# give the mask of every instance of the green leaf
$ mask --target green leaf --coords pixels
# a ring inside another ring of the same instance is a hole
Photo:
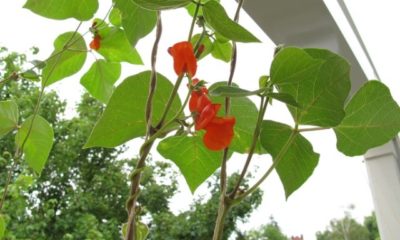
[[[211,53],[213,49],[213,45],[209,37],[208,36],[204,36],[202,39],[201,43],[204,47],[204,49],[202,53],[199,57],[198,60],[200,60],[205,57],[210,53]],[[192,37],[191,42],[193,45],[194,46],[196,45],[200,38],[201,34],[197,34]]]
[[[29,0],[25,3],[24,7],[41,16],[48,18],[61,20],[69,18],[74,18],[80,21],[86,21],[91,19],[97,11],[98,7],[98,0],[70,0],[66,1],[54,0]]]
[[[11,131],[17,128],[19,116],[19,112],[17,104],[13,101],[8,100],[6,101],[0,101],[0,138],[2,137]]]
[[[230,41],[231,40],[223,36],[217,32],[216,31],[214,35],[216,40],[217,41],[221,43],[225,43]]]
[[[22,78],[34,81],[38,81],[40,80],[39,76],[35,71],[31,70],[27,70],[27,71],[21,73],[21,76]]]
[[[312,146],[307,139],[297,132],[294,131],[291,127],[281,123],[270,121],[263,121],[262,129],[260,137],[262,146],[272,155],[274,162],[279,161],[275,168],[285,189],[286,198],[287,198],[300,187],[304,184],[307,179],[311,176],[318,163],[319,158],[319,154],[314,152]]]
[[[349,102],[345,109],[346,115],[340,125],[334,128],[337,139],[337,149],[346,155],[351,156],[362,155],[369,149],[383,144],[387,142],[398,134],[400,130],[400,110],[399,106],[392,97],[389,90],[385,85],[378,81],[369,81],[362,86]]]
[[[38,69],[42,69],[46,66],[46,62],[45,61],[37,60],[32,60],[34,61],[30,61],[30,62],[34,67]]]
[[[186,6],[186,9],[190,16],[193,17],[195,15],[196,5],[194,2],[192,2]],[[220,0],[201,0],[201,4],[204,4],[208,2],[209,1],[215,1],[220,2]],[[198,12],[197,16],[203,16],[203,13],[202,8],[201,6]]]
[[[291,95],[286,93],[267,93],[266,95],[272,98],[294,107],[301,108],[301,107]]]
[[[149,233],[149,229],[146,224],[137,221],[136,224],[136,240],[145,240],[147,237]]]
[[[32,125],[33,116],[31,116],[23,123],[16,136],[16,143],[21,149],[24,142],[23,151],[27,163],[36,173],[40,174],[44,167],[53,144],[54,133],[52,128],[46,120],[40,116],[36,116]],[[28,135],[27,141],[25,140]]]
[[[223,6],[216,1],[208,1],[203,7],[203,15],[206,21],[213,29],[224,37],[237,42],[260,42],[256,37],[240,25],[229,18]]]
[[[1,240],[4,236],[6,228],[6,224],[4,216],[0,214],[0,238]]]
[[[55,49],[51,55],[52,56],[47,62],[42,72],[42,85],[48,86],[62,79],[72,75],[76,73],[81,69],[85,62],[87,54],[87,49],[85,41],[79,33],[69,32],[59,35],[54,43]],[[65,46],[67,48],[64,50]]]
[[[147,10],[139,7],[130,0],[115,0],[116,7],[120,10],[122,17],[122,27],[124,28],[126,36],[132,47],[136,46],[137,42],[142,38],[149,34],[153,30],[156,25],[157,20],[157,16],[156,12]]]
[[[192,1],[190,0],[133,0],[137,5],[143,8],[151,10],[160,10],[173,9],[183,7],[187,5]]]
[[[149,230],[146,224],[145,224],[141,222],[136,221],[136,240],[144,240],[146,239],[148,234],[149,234]],[[127,223],[124,223],[122,226],[122,234],[125,240],[126,237],[127,231]]]
[[[233,97],[244,97],[249,96],[256,95],[262,92],[263,90],[250,91],[234,86],[218,86],[210,91],[209,94],[213,96]]]
[[[229,42],[227,42],[223,43],[218,41],[214,41],[213,44],[212,52],[211,53],[213,57],[219,60],[221,60],[225,62],[229,62],[231,61],[232,53],[232,44]]]
[[[323,127],[332,127],[338,125],[344,117],[344,104],[350,90],[350,66],[347,61],[335,54],[327,50],[317,49],[301,49],[292,47],[288,47],[281,50],[276,56],[271,66],[271,81],[278,89],[280,93],[288,94],[294,97],[295,101],[302,107],[301,109],[288,106],[291,113],[296,123],[307,125],[315,125]]]
[[[126,36],[124,31],[118,28],[114,27],[110,28],[102,25],[101,28],[105,28],[100,32],[101,40],[100,48],[96,51],[100,54],[107,60],[111,62],[113,61],[118,62],[122,61],[134,64],[143,64],[139,54],[136,49],[132,47]]]
[[[87,142],[84,147],[86,148],[98,146],[112,148],[120,145],[134,138],[144,136],[146,131],[145,114],[145,110],[150,80],[151,72],[147,71],[127,78],[117,87],[111,97],[105,110],[95,126]],[[157,86],[154,97],[153,108],[153,123],[157,123],[160,119],[166,103],[173,88],[172,83],[162,75],[158,74]],[[179,111],[181,104],[179,98],[175,98],[167,119],[171,119]]]
[[[122,14],[119,8],[113,7],[109,15],[109,22],[113,25],[117,27],[120,27],[122,24]],[[130,1],[122,1],[125,2],[130,3]]]
[[[114,84],[118,79],[120,75],[121,71],[121,64],[117,63],[108,62],[104,60],[96,60],[93,64],[89,70],[81,79],[81,83],[88,91],[92,96],[104,103],[107,103],[112,94],[114,88]]]
[[[268,87],[270,81],[270,77],[265,75],[264,75],[260,77],[259,80],[259,86],[260,88],[264,88]]]
[[[253,135],[258,116],[258,110],[256,106],[249,98],[243,97],[236,98],[231,98],[231,116],[233,116],[237,119],[234,128],[234,137],[230,146],[230,150],[240,153],[248,153],[253,137]],[[225,101],[225,97],[219,96],[220,97],[211,96],[212,102],[223,104]],[[209,89],[211,93],[218,87],[222,86],[226,86],[226,82],[220,82],[213,84]],[[255,152],[258,153],[262,153],[264,152],[260,144],[257,144]],[[222,107],[218,114],[223,115]]]
[[[177,165],[185,179],[192,193],[214,173],[216,169],[220,167],[223,151],[211,151],[206,148],[202,140],[202,133],[198,132],[196,136],[175,136],[164,139],[159,144],[157,148],[158,151],[164,158],[169,159]]]

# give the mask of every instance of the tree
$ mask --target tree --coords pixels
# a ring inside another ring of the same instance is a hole
[[[14,182],[18,183],[18,179],[34,179],[29,189],[29,185],[21,188],[14,184],[13,188],[5,207],[9,219],[7,228],[8,232],[7,238],[28,239],[119,239],[119,226],[124,220],[125,212],[123,208],[128,189],[126,173],[122,171],[126,161],[119,161],[116,157],[122,152],[121,148],[117,149],[94,148],[90,149],[81,149],[103,107],[100,103],[87,95],[83,95],[82,100],[78,107],[78,116],[71,119],[61,119],[65,108],[65,102],[61,101],[55,92],[46,92],[43,97],[39,114],[47,120],[53,127],[55,134],[55,143],[45,168],[40,176],[35,176],[22,160],[14,172]],[[13,98],[19,106],[22,120],[31,114],[39,93],[39,89],[34,83],[22,79],[19,81],[11,82],[4,86],[0,94],[1,100]],[[26,60],[25,56],[14,53],[10,53],[3,58],[4,67],[2,76],[6,76],[23,68]],[[14,137],[10,134],[6,137],[1,139],[0,146],[1,152],[11,152],[14,148]],[[6,175],[6,169],[2,168],[1,172],[2,176]],[[17,190],[21,190],[18,195]]]
[[[288,240],[289,238],[285,235],[282,232],[278,224],[272,216],[270,217],[270,221],[269,223],[258,228],[259,229],[251,230],[244,234],[238,234],[242,236],[237,240]]]
[[[371,215],[364,218],[364,226],[368,229],[369,233],[369,240],[380,240],[380,236],[378,227],[376,217],[375,212],[371,212],[373,213]]]
[[[364,221],[364,225],[360,224],[356,220],[352,218],[350,212],[346,212],[345,218],[339,219],[335,219],[331,221],[329,227],[323,232],[317,232],[316,236],[318,240],[376,240],[380,239],[376,221],[376,218],[374,213],[370,216],[365,217]]]
[[[187,240],[207,240],[211,239],[213,235],[215,219],[217,215],[219,200],[219,178],[215,176],[212,182],[209,183],[209,189],[212,196],[208,199],[199,199],[195,200],[190,209],[177,215],[175,215],[166,208],[162,211],[153,211],[151,214],[152,220],[150,226],[151,234],[149,235],[149,239],[156,240],[162,239],[167,240],[174,240],[178,239]],[[234,233],[238,231],[237,224],[238,220],[244,221],[256,207],[261,203],[262,197],[262,192],[258,190],[250,196],[250,197],[243,201],[228,214],[225,224],[225,230],[223,238],[225,240]],[[231,190],[235,182],[239,175],[235,174],[228,179],[229,190]],[[247,182],[244,182],[243,188],[247,186]],[[143,189],[143,190],[146,191],[149,187]]]

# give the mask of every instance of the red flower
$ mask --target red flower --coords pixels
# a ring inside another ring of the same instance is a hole
[[[92,49],[97,51],[100,47],[100,42],[101,38],[100,35],[96,34],[93,38],[94,39],[90,42],[89,47]]]
[[[221,106],[220,104],[213,104],[209,103],[211,104],[206,105],[197,117],[196,116],[195,123],[195,130],[198,130],[205,129],[210,122],[215,118],[216,118],[216,115]]]
[[[229,146],[233,138],[234,134],[233,128],[236,121],[234,117],[216,117],[211,120],[205,128],[206,132],[203,138],[203,142],[208,149],[216,151],[222,150]]]
[[[236,121],[234,117],[217,117],[217,114],[222,104],[213,104],[207,95],[208,91],[206,87],[202,86],[198,86],[199,80],[197,79],[193,79],[192,84],[193,91],[192,89],[191,97],[189,103],[189,108],[192,113],[194,113],[195,129],[196,131],[204,129],[206,132],[203,138],[203,141],[206,147],[211,150],[218,151],[224,149],[229,146],[233,138],[234,134],[233,128]]]
[[[196,58],[194,54],[193,48],[191,43],[186,41],[181,42],[177,43],[168,49],[168,52],[172,55],[174,62],[174,69],[177,75],[181,76],[182,74],[187,73],[191,78],[195,75],[197,68],[197,62]]]

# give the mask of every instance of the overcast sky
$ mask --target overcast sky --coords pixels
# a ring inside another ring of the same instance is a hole
[[[332,218],[342,217],[344,212],[351,203],[356,206],[352,215],[362,222],[364,216],[370,214],[373,208],[363,157],[347,158],[335,149],[336,140],[333,131],[306,133],[305,135],[314,145],[314,151],[321,153],[320,162],[313,175],[301,189],[285,200],[283,189],[275,173],[261,186],[265,193],[262,205],[252,216],[248,222],[242,225],[245,230],[268,222],[269,216],[273,215],[288,236],[304,234],[306,240],[315,239],[315,232],[324,229]],[[347,3],[376,64],[383,81],[393,89],[400,89],[397,71],[399,61],[393,57],[400,56],[398,45],[400,41],[398,26],[400,22],[399,7],[396,1],[358,1],[354,0]],[[28,52],[30,47],[36,46],[41,49],[38,59],[44,59],[52,52],[54,39],[61,33],[74,30],[78,22],[74,20],[57,21],[45,19],[21,8],[25,0],[1,0],[0,5],[0,20],[1,28],[0,46],[8,47],[11,51]],[[256,89],[259,76],[268,74],[267,68],[272,60],[273,44],[247,17],[242,17],[242,23],[251,29],[264,42],[260,44],[240,44],[238,66],[234,81],[247,89]],[[189,23],[180,19],[188,19],[185,10],[163,12],[164,30],[159,52],[158,70],[171,79],[175,78],[170,57],[167,53],[167,48],[176,42],[186,39]],[[226,80],[230,65],[211,59],[200,61],[197,76],[210,82]],[[53,86],[69,102],[69,113],[73,113],[74,102],[78,101],[83,88],[79,86],[79,78],[84,71]],[[125,64],[123,74],[126,76],[149,68],[149,58],[151,46],[154,36],[152,34],[137,45],[146,66],[140,67]],[[174,199],[172,206],[176,212],[188,208],[188,203],[192,198],[189,189],[182,183],[180,196]],[[291,117],[282,105],[277,102],[268,114],[268,118],[290,123]],[[235,155],[230,162],[230,171],[237,169],[244,161],[243,156]],[[271,162],[270,157],[255,157],[254,161],[261,169],[267,167]],[[84,68],[86,71],[94,59],[89,53],[87,63]],[[204,185],[196,192],[196,196],[206,194]],[[107,9],[103,8],[96,17],[102,18]],[[230,13],[234,13],[234,8],[229,3],[227,8]],[[81,32],[87,31],[89,24],[83,25]],[[399,91],[395,91],[395,98],[400,101]],[[138,152],[133,146],[130,152]],[[86,41],[90,41],[89,35]],[[250,65],[248,59],[252,60]]]

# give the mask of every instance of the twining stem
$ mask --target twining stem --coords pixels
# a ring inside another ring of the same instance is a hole
[[[161,38],[162,30],[162,24],[160,12],[158,10],[157,14],[158,22],[157,20],[156,34],[156,38],[153,46],[151,58],[151,80],[149,90],[149,92],[146,104],[146,111],[145,115],[146,119],[147,127],[148,136],[151,134],[152,129],[152,112],[153,100],[156,88],[157,82],[156,60],[157,58],[158,46]]]
[[[173,101],[174,101],[181,83],[183,79],[183,75],[182,75],[178,77],[173,89],[170,95],[168,100],[161,118],[160,119],[159,123],[156,125],[156,129],[160,128],[163,125],[168,113],[169,113],[171,106],[172,108]]]
[[[164,123],[175,98],[177,94],[179,88],[183,79],[184,75],[182,73],[177,79],[173,89],[170,95],[163,113],[161,118],[159,122],[156,126],[156,129],[161,128]],[[194,14],[189,32],[188,40],[190,43],[192,36],[193,32],[195,23],[199,10],[201,3],[200,4],[200,0],[196,3],[196,9]],[[198,46],[194,47],[194,52],[196,52],[198,48]]]
[[[32,131],[35,119],[38,114],[40,108],[40,104],[43,97],[46,84],[50,78],[54,71],[61,57],[63,52],[67,50],[76,34],[81,26],[82,22],[80,22],[77,27],[70,39],[69,38],[62,50],[60,52],[56,53],[57,59],[56,58],[55,63],[51,68],[47,77],[43,82],[41,88],[33,113],[31,121],[26,135],[22,142],[21,146],[17,146],[13,159],[15,159],[8,173],[7,179],[4,187],[3,194],[0,201],[0,213],[1,211],[8,193],[8,187],[11,183],[12,176],[15,168],[23,154],[23,150],[26,143]],[[54,56],[50,56],[48,59],[52,58]]]
[[[139,189],[141,177],[141,171],[136,171],[144,168],[146,164],[146,160],[154,142],[154,139],[150,142],[144,142],[148,144],[142,146],[139,159],[137,164],[135,167],[136,172],[131,176],[131,182],[130,197],[127,203],[128,218],[126,235],[125,238],[127,240],[136,240],[136,217],[137,215],[136,210],[137,198],[139,194]],[[152,125],[152,121],[153,99],[157,84],[157,78],[156,65],[157,53],[158,47],[162,32],[162,24],[160,12],[158,10],[157,15],[156,36],[152,51],[151,60],[151,66],[152,70],[151,75],[149,90],[146,106],[145,117],[147,125],[146,134],[146,141],[153,136],[157,131],[153,129]]]
[[[229,199],[225,196],[224,195],[221,199],[220,205],[218,210],[218,214],[214,231],[213,240],[221,240],[223,235],[224,227],[225,220],[228,213],[232,205],[227,200]]]
[[[286,153],[290,146],[292,144],[296,137],[298,133],[297,124],[295,128],[292,132],[289,138],[281,149],[280,151],[273,161],[273,163],[263,176],[250,188],[240,195],[233,201],[237,202],[240,201],[255,191],[264,181],[278,165],[283,157]]]
[[[229,148],[228,147],[224,149],[221,166],[220,179],[220,199],[219,208],[214,230],[213,240],[219,240],[223,237],[224,224],[225,218],[229,211],[230,207],[228,203],[228,199],[226,195],[227,189],[227,164]],[[229,77],[228,80],[227,85],[230,86],[232,85],[234,74],[236,69],[237,57],[237,49],[236,44],[233,40],[233,46],[231,60]],[[234,19],[235,22],[238,22],[239,18],[240,11],[242,7],[244,0],[239,0]],[[230,113],[230,98],[226,96],[225,101],[225,116],[228,116]],[[205,32],[203,28],[203,30],[203,35]]]
[[[125,238],[125,240],[135,240],[136,238],[136,217],[137,213],[136,212],[136,208],[137,198],[139,194],[139,188],[141,176],[141,171],[138,171],[134,174],[132,174],[131,185],[131,196],[129,200],[128,201],[128,213],[127,232]],[[138,162],[135,168],[136,169],[144,169],[145,165],[145,160],[146,160],[154,142],[154,141],[150,143],[143,149]]]
[[[233,191],[229,194],[230,199],[234,199],[239,189],[240,185],[246,174],[250,163],[252,159],[255,149],[257,145],[261,130],[262,121],[263,121],[266,110],[269,102],[269,98],[267,97],[268,98],[261,97],[260,110],[258,114],[258,117],[255,129],[254,129],[252,142],[248,153],[247,158],[241,173],[238,180],[237,181]]]
[[[199,0],[195,3],[196,5],[196,6],[193,18],[192,20],[190,29],[188,37],[188,42],[190,42],[193,34],[194,27],[199,11],[201,4],[201,0]]]
[[[163,125],[160,129],[156,129],[154,133],[145,141],[141,147],[140,152],[140,156],[144,150],[147,146],[147,145],[152,144],[155,140],[161,136],[166,134],[172,131],[180,129],[178,128],[173,128],[169,129],[169,127],[179,119],[181,114],[183,113],[184,109],[188,102],[190,95],[191,91],[189,91],[186,97],[184,102],[181,107],[173,118]]]

